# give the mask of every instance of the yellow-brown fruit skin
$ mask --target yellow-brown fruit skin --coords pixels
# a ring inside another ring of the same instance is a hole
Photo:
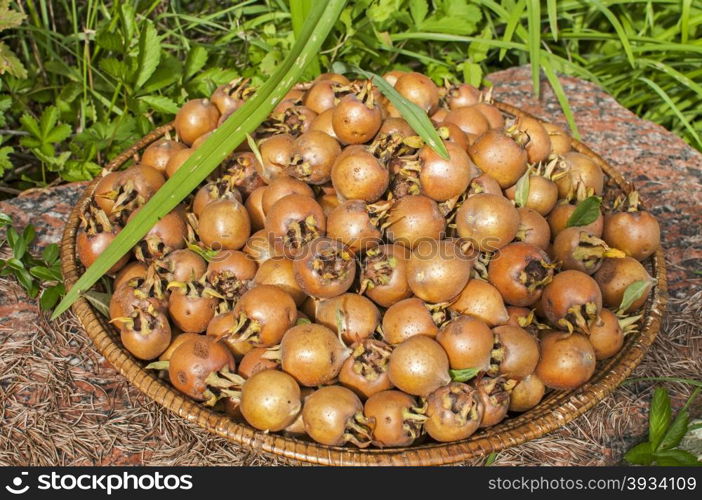
[[[450,382],[448,357],[442,347],[435,340],[423,335],[417,335],[408,339],[396,347],[391,355],[388,373],[391,381],[395,387],[409,394],[424,397],[440,387]]]
[[[285,429],[288,425],[292,424],[297,417],[302,407],[300,389],[293,377],[286,373],[276,370],[263,370],[251,376],[243,385],[240,406],[240,411],[248,423],[259,430],[275,432]]]
[[[570,334],[566,332],[554,331],[548,331],[541,336],[541,358],[536,368],[535,373],[546,386],[555,389],[566,390],[575,389],[586,383],[593,376],[596,366],[596,357],[594,349],[586,336],[578,333]]]

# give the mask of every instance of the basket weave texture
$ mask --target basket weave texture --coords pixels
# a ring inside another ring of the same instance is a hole
[[[583,414],[612,392],[637,366],[658,334],[667,299],[667,282],[663,249],[659,248],[652,258],[652,275],[658,280],[644,308],[640,332],[627,336],[624,346],[617,355],[598,365],[598,370],[589,382],[574,391],[552,391],[533,409],[503,422],[465,440],[451,443],[428,443],[405,448],[381,449],[360,449],[348,447],[331,447],[296,438],[261,432],[191,400],[144,368],[145,364],[135,358],[122,346],[117,330],[84,298],[79,298],[72,307],[88,335],[105,358],[126,378],[147,396],[171,411],[209,431],[250,449],[282,456],[292,460],[322,465],[345,466],[349,465],[366,466],[428,466],[452,464],[478,457],[529,441],[557,429]],[[81,275],[82,267],[76,255],[76,235],[79,225],[79,214],[92,193],[97,180],[90,184],[72,212],[65,228],[61,244],[61,261],[63,274],[67,288],[72,287]],[[117,170],[146,147],[173,129],[172,123],[156,129],[114,159],[105,170]],[[619,173],[583,143],[572,138],[572,148],[595,161],[620,189],[626,192],[634,188]],[[532,116],[510,105],[496,102],[496,107],[513,116]]]

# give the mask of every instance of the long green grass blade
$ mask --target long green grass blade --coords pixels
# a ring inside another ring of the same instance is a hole
[[[526,0],[519,0],[512,10],[506,24],[503,39],[504,42],[509,42],[511,41],[516,28],[526,7]],[[502,48],[499,53],[498,58],[501,62],[502,61],[507,52],[507,48]]]
[[[544,57],[542,60],[542,65],[545,74],[558,100],[568,123],[573,136],[577,139],[580,139],[580,135],[575,121],[574,116],[567,97],[557,75],[554,70],[548,57]]]
[[[403,117],[417,134],[440,156],[447,160],[450,158],[447,150],[444,144],[433,125],[426,112],[418,106],[405,98],[400,94],[384,79],[376,74],[356,68],[357,71],[366,78],[370,79],[391,102],[397,109]]]
[[[557,0],[547,0],[547,10],[550,29],[553,37],[556,42],[558,39],[558,32],[557,9]]]
[[[694,138],[697,143],[699,148],[702,148],[702,141],[698,133],[668,94],[657,84],[649,79],[644,77],[639,77],[639,79],[645,83],[655,91],[675,114],[690,134],[692,138]]]
[[[682,0],[680,24],[681,38],[682,43],[687,43],[689,35],[689,25],[690,15],[692,0]]]
[[[331,0],[316,3],[305,23],[299,37],[286,58],[278,69],[245,104],[220,126],[142,208],[118,235],[113,242],[76,283],[53,312],[53,319],[69,308],[81,294],[87,290],[142,238],[155,223],[174,208],[239,144],[264,120],[284,95],[298,80],[312,57],[317,54],[345,5],[346,0]]]
[[[290,11],[293,29],[296,39],[299,37],[301,31],[305,21],[313,7],[313,0],[289,0]],[[304,74],[305,79],[312,79],[320,74],[320,64],[318,55],[315,54]]]
[[[528,26],[528,42],[533,86],[535,95],[538,97],[540,94],[540,77],[541,63],[540,61],[541,51],[540,47],[541,43],[541,13],[540,0],[528,0],[527,4]]]
[[[614,13],[610,9],[605,6],[598,0],[590,0],[593,5],[607,18],[614,28],[621,43],[624,51],[631,66],[631,67],[635,67],[635,61],[630,41],[626,32],[623,26]]]

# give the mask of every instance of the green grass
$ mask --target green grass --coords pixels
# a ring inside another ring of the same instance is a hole
[[[167,122],[186,99],[208,95],[218,85],[236,76],[247,76],[259,85],[276,70],[291,47],[313,1],[309,0],[247,0],[233,3],[209,0],[199,2],[143,0],[112,2],[104,0],[29,0],[20,4],[10,1],[9,8],[27,15],[20,27],[4,29],[0,37],[27,69],[26,79],[6,73],[0,76],[0,193],[11,194],[38,184],[91,178],[111,157],[156,125]],[[479,83],[491,71],[534,62],[532,75],[537,93],[540,74],[552,84],[570,123],[574,122],[563,90],[557,83],[557,74],[574,75],[597,83],[632,111],[675,132],[696,148],[702,149],[702,7],[692,0],[360,0],[349,3],[320,53],[305,70],[306,79],[335,67],[360,67],[379,74],[395,67],[424,71],[439,83],[447,79]],[[51,105],[58,111],[54,125],[70,132],[65,138],[53,133],[37,139],[27,124],[40,121]]]

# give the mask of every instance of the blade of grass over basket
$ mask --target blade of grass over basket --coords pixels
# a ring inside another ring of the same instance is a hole
[[[403,118],[407,121],[410,126],[438,155],[447,160],[450,158],[447,150],[444,144],[433,125],[426,112],[418,106],[401,95],[384,79],[378,75],[358,68],[354,68],[355,71],[372,81],[397,109]]]
[[[247,102],[219,127],[193,154],[183,165],[150,199],[117,236],[113,242],[75,283],[55,310],[51,318],[55,318],[69,308],[81,294],[87,290],[142,238],[155,223],[179,204],[238,145],[265,119],[284,95],[298,80],[311,59],[317,54],[345,5],[347,0],[330,0],[326,2],[315,2],[295,44],[286,58],[278,69]]]

